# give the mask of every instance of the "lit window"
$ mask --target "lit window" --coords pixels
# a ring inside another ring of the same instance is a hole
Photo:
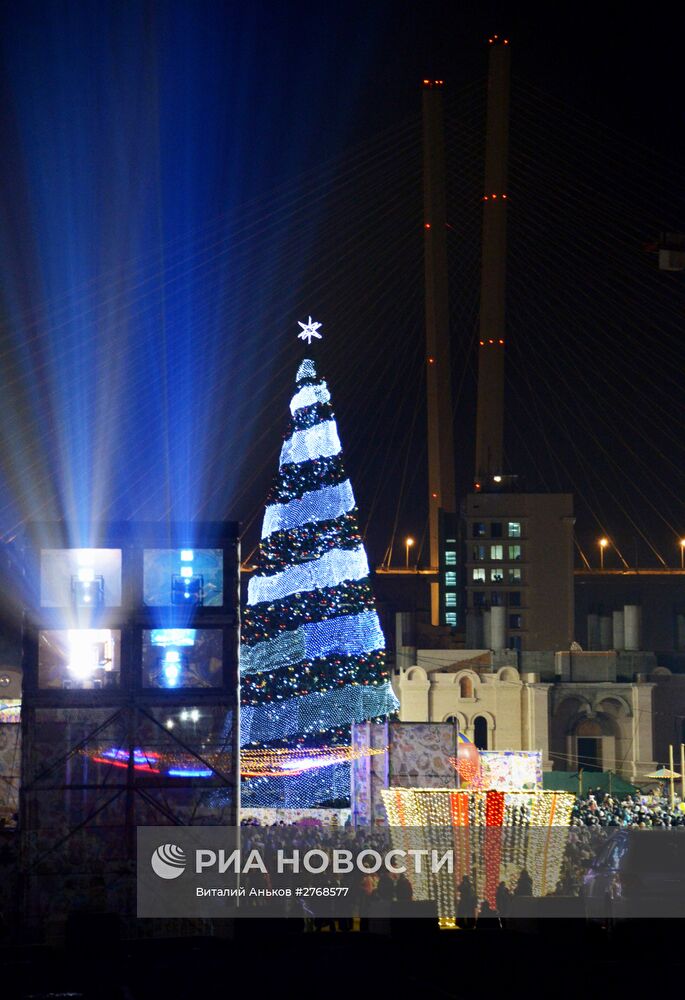
[[[485,523],[481,522],[475,522],[473,525],[473,538],[486,537],[486,527]]]
[[[473,556],[473,561],[481,561],[485,560],[486,556],[486,545],[474,545],[472,550]]]
[[[445,565],[456,565],[456,551],[445,551]]]
[[[490,537],[495,538],[502,538],[502,522],[492,522],[490,526]]]
[[[457,584],[456,573],[452,571],[445,572],[445,587],[456,587]]]
[[[522,629],[522,614],[509,614],[509,629]]]
[[[452,592],[448,592],[445,596],[445,605],[448,607],[456,607],[456,593]]]
[[[484,568],[475,568],[472,572],[474,582],[475,581],[485,581],[485,574],[486,572]]]
[[[509,607],[521,607],[521,591],[513,591],[509,593]]]
[[[490,556],[491,560],[503,560],[503,545],[490,545]]]
[[[508,537],[513,538],[521,538],[521,522],[508,522]]]
[[[491,582],[496,583],[502,582],[504,578],[504,572],[503,568],[497,568],[491,569],[490,574],[490,578]]]
[[[445,615],[445,621],[446,625],[456,627],[457,623],[457,616],[455,612],[447,612]]]
[[[508,573],[508,578],[510,583],[516,583],[521,581],[522,577],[522,573],[520,568],[509,568]]]
[[[508,550],[509,559],[513,561],[520,560],[521,558],[521,545],[509,545]]]

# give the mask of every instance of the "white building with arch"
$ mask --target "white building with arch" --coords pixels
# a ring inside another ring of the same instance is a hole
[[[401,722],[452,722],[482,750],[541,750],[544,770],[584,771],[612,771],[631,781],[640,782],[666,758],[669,741],[677,747],[685,738],[685,678],[646,660],[647,672],[622,681],[616,652],[589,652],[557,653],[553,674],[542,679],[539,672],[520,670],[513,662],[497,665],[502,657],[488,650],[416,650],[414,665],[398,667],[393,680],[399,700]]]

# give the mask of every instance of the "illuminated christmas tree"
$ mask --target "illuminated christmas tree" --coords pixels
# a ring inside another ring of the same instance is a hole
[[[296,376],[296,391],[290,403],[291,418],[281,451],[278,474],[267,501],[256,569],[248,585],[248,601],[243,615],[241,657],[241,744],[246,748],[293,748],[292,760],[283,757],[283,771],[298,770],[297,776],[252,778],[244,783],[243,800],[246,804],[306,806],[347,796],[349,789],[349,764],[320,766],[305,758],[302,771],[303,748],[349,744],[351,723],[387,716],[398,708],[385,664],[384,641],[370,585],[367,557],[358,527],[354,493],[343,469],[341,445],[326,383],[317,375],[313,360],[302,361]],[[303,338],[320,337],[316,322],[303,326]]]

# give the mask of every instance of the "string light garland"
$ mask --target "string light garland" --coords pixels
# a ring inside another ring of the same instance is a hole
[[[323,486],[329,486],[340,485],[346,480],[341,455],[336,455],[331,457],[313,459],[309,461],[290,465],[283,465],[270,490],[267,497],[267,504],[277,503],[284,504],[301,497],[306,493],[314,491]]]
[[[533,896],[539,897],[554,892],[560,877],[575,796],[571,793],[547,791],[513,791],[416,788],[389,788],[380,790],[396,848],[405,848],[410,839],[412,848],[420,850],[434,850],[444,828],[451,828],[455,861],[453,874],[440,871],[434,875],[410,875],[415,899],[436,899],[440,919],[454,920],[458,907],[455,891],[462,877],[468,875],[478,898],[496,906],[496,891],[501,881],[513,890],[524,868],[531,876]]]
[[[334,415],[331,406],[327,403],[323,403],[317,402],[311,406],[298,409],[293,415],[286,433],[286,437],[297,431],[302,431],[320,424],[330,421],[334,421]]]
[[[320,522],[314,530],[311,526],[307,526],[282,532],[276,532],[263,541],[259,549],[255,565],[256,570],[266,575],[282,570],[285,566],[315,558],[335,547],[343,549],[353,549],[358,547],[362,540],[357,527],[356,511],[342,515],[338,518]]]
[[[335,690],[344,684],[372,684],[377,677],[379,669],[384,669],[384,658],[380,650],[363,656],[350,655],[319,659],[276,668],[266,678],[263,674],[243,676],[243,703],[253,705],[266,704],[286,697]]]
[[[282,446],[280,456],[280,464],[298,463],[314,459],[331,457],[340,454],[341,446],[335,420],[328,420],[321,423],[317,423],[304,430],[294,431],[290,437],[285,440]]]
[[[381,717],[395,710],[396,702],[389,683],[379,685],[346,685],[339,690],[313,693],[289,698],[269,704],[254,706],[247,704],[242,706],[240,722],[241,732],[241,745],[287,738],[299,733],[321,733],[330,728],[333,719],[337,725],[349,726],[353,723]]]
[[[302,662],[309,673],[314,667],[313,661],[320,657],[336,654],[344,658],[344,654],[365,654],[369,649],[381,651],[383,637],[374,613],[367,611],[357,615],[345,615],[319,622],[308,623],[292,631],[282,633],[274,638],[251,646],[244,646],[241,655],[241,671],[243,676],[274,669],[274,663],[281,663],[280,671]],[[384,670],[384,660],[382,656],[377,664]]]
[[[262,539],[276,531],[286,530],[308,524],[337,517],[352,510],[355,506],[355,500],[350,482],[347,479],[334,485],[324,485],[319,489],[313,489],[286,503],[273,503],[266,506],[262,530]]]
[[[369,565],[357,523],[355,500],[350,482],[344,476],[339,437],[326,383],[317,377],[315,362],[307,358],[298,368],[295,393],[290,403],[291,418],[280,453],[279,472],[266,505],[256,570],[249,583],[241,635],[241,746],[251,751],[283,742],[308,744],[309,766],[298,768],[291,762],[289,776],[283,776],[272,762],[243,783],[242,797],[252,805],[288,805],[310,806],[349,795],[349,767],[350,755],[342,762],[329,753],[325,767],[314,751],[324,740],[329,746],[348,742],[351,723],[386,717],[398,707],[385,664],[385,643],[368,579]]]
[[[290,411],[293,416],[301,409],[308,408],[318,403],[324,404],[330,402],[330,394],[325,381],[321,380],[313,384],[303,384],[303,386],[299,391],[295,393],[290,403]],[[304,383],[304,377],[299,382]]]
[[[301,594],[273,603],[266,603],[252,607],[246,606],[243,611],[241,634],[243,643],[252,644],[259,642],[304,623],[315,621],[330,616],[354,614],[375,609],[375,602],[368,581],[346,581],[338,586]]]
[[[241,775],[254,778],[259,776],[293,778],[312,770],[334,766],[371,756],[387,754],[388,747],[366,748],[342,745],[336,746],[273,748],[263,748],[242,750],[240,756]],[[222,749],[203,749],[201,759],[183,750],[144,749],[137,747],[130,750],[110,744],[103,744],[95,749],[80,747],[77,753],[97,763],[127,768],[130,757],[134,768],[148,773],[178,776],[189,774],[191,770],[203,770],[202,776],[211,776],[215,771],[229,773],[232,766],[233,754]]]
[[[344,582],[365,579],[369,573],[368,561],[363,546],[349,551],[335,547],[318,558],[292,566],[272,575],[264,576],[253,575],[248,584],[248,603],[253,604],[274,602],[289,596],[315,590],[319,587],[324,588],[335,587]]]
[[[288,777],[270,777],[262,776],[243,780],[241,787],[241,808],[257,807],[262,808],[292,808],[299,809],[308,808],[341,802],[350,799],[350,764],[346,762]],[[224,803],[225,795],[218,791],[215,796],[217,806]]]

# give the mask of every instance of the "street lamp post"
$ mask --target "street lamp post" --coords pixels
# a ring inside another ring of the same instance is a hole
[[[599,540],[600,554],[600,569],[603,570],[604,568],[604,554],[609,542],[607,538],[604,537]]]
[[[407,537],[405,540],[405,556],[406,554],[405,563],[406,569],[409,569],[409,552],[410,548],[414,545],[414,539],[411,537]]]

